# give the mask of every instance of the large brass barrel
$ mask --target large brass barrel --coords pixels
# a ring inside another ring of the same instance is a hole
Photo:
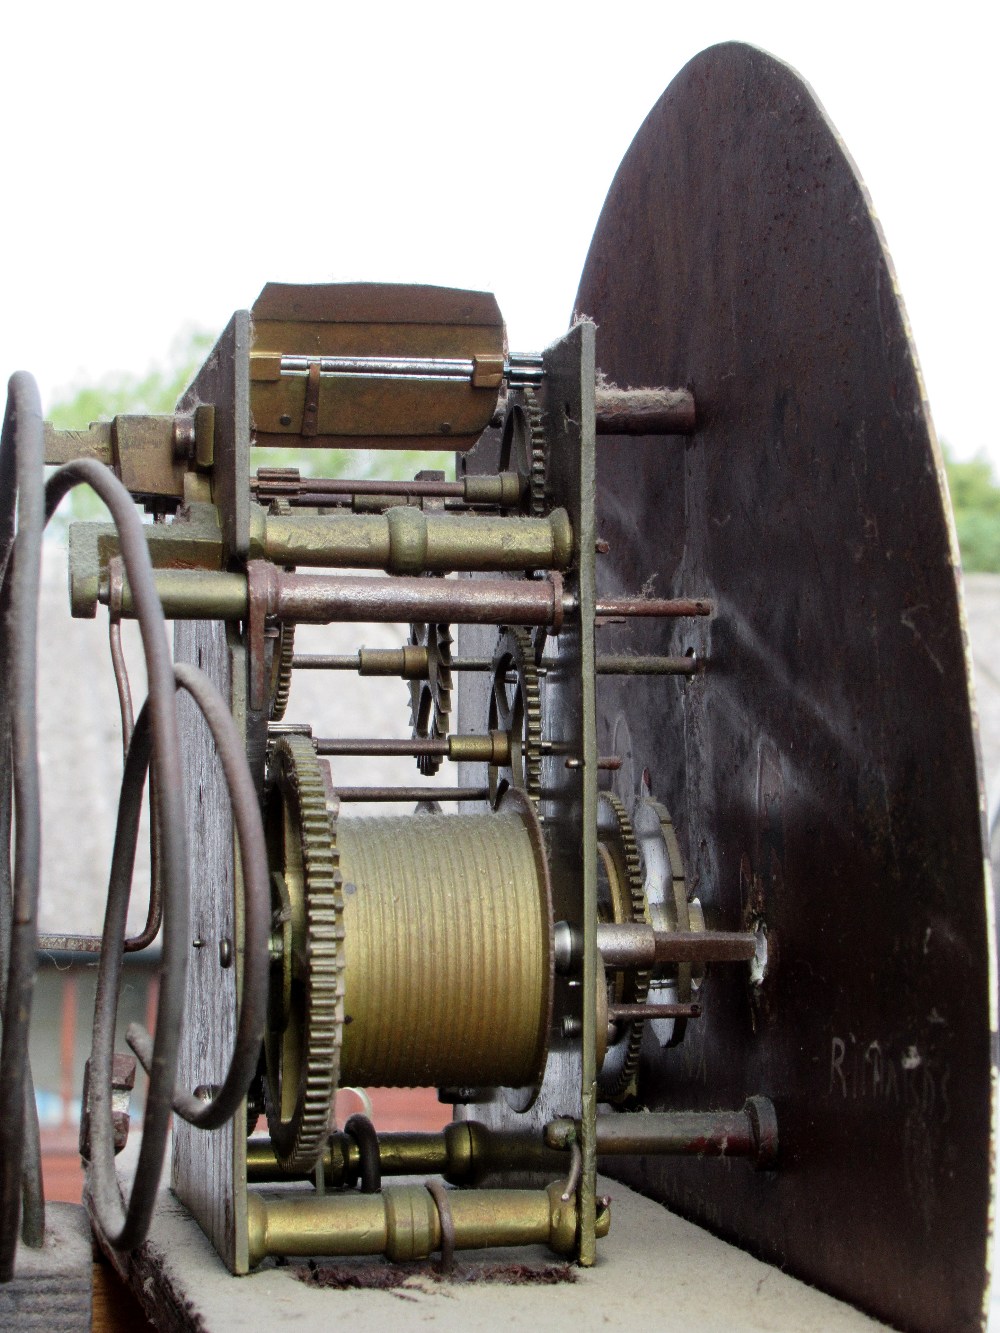
[[[345,989],[341,1082],[365,1086],[526,1086],[539,1081],[544,1066],[552,1001],[553,969],[551,910],[547,871],[538,823],[527,799],[518,796],[490,815],[440,815],[347,819],[338,822],[337,843],[344,885]]]

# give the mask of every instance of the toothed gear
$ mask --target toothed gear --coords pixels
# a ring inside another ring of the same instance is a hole
[[[489,729],[505,732],[510,736],[511,758],[509,767],[490,766],[489,775],[491,799],[494,805],[502,794],[501,783],[504,779],[511,785],[525,791],[535,801],[541,793],[542,740],[541,697],[533,643],[529,631],[516,626],[503,630],[493,659],[493,682],[489,710]]]
[[[411,624],[409,644],[427,649],[428,661],[428,679],[410,681],[410,693],[412,734],[415,739],[445,739],[449,733],[453,681],[451,665],[453,637],[448,624]],[[418,769],[426,776],[434,775],[441,766],[442,756],[422,755],[417,758]]]
[[[527,388],[525,392],[525,400],[530,430],[531,447],[530,462],[529,500],[531,515],[538,517],[544,516],[546,510],[547,460],[546,439],[542,412],[535,389]]]
[[[294,640],[295,626],[290,622],[285,622],[280,625],[277,639],[273,647],[272,670],[271,674],[272,686],[269,720],[274,722],[281,721],[284,717],[289,697],[293,671]]]
[[[512,395],[508,404],[502,430],[499,471],[515,471],[521,479],[522,489],[520,506],[523,512],[542,517],[547,509],[547,449],[542,410],[536,391],[530,388],[525,388]]]
[[[704,928],[704,921],[700,914],[695,915],[688,899],[683,857],[671,814],[663,805],[648,797],[647,803],[659,822],[659,832],[667,857],[670,873],[670,888],[675,928],[685,932]],[[677,1002],[688,1003],[692,1000],[695,974],[691,963],[677,964],[676,977]],[[673,1021],[671,1036],[666,1044],[671,1047],[679,1045],[686,1035],[688,1019],[680,1018]]]
[[[633,828],[624,805],[614,793],[602,792],[599,799],[612,811],[613,834],[602,842],[614,865],[619,881],[620,896],[616,902],[614,892],[609,906],[612,919],[625,919],[633,923],[651,923],[640,854]],[[624,1054],[621,1065],[605,1080],[598,1079],[602,1099],[615,1101],[627,1095],[634,1081],[637,1070],[645,1020],[629,1022]],[[652,974],[650,970],[620,972],[615,979],[617,1003],[644,1004],[648,996]]]
[[[288,1173],[311,1171],[324,1148],[328,1136],[331,1107],[338,1083],[343,1021],[343,903],[334,820],[327,807],[326,785],[310,738],[289,733],[276,739],[269,755],[269,787],[265,812],[272,871],[280,871],[288,897],[278,902],[277,920],[280,926],[283,906],[291,910],[282,953],[272,974],[272,999],[266,1042],[265,1108],[272,1142],[279,1165]],[[283,975],[285,956],[291,951],[291,981],[286,991]]]
[[[286,711],[292,679],[295,626],[290,622],[282,622],[278,631],[278,636],[272,650],[271,683],[269,721],[281,721]],[[270,501],[269,513],[281,516],[288,516],[292,511],[289,501],[281,496]]]

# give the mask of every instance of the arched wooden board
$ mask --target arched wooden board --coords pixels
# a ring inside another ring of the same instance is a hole
[[[641,127],[611,187],[584,270],[575,310],[597,320],[597,366],[618,385],[690,385],[698,403],[699,427],[693,438],[604,438],[598,449],[598,532],[611,546],[598,563],[598,595],[654,588],[657,595],[708,595],[718,606],[712,621],[599,629],[599,651],[702,652],[708,667],[695,680],[599,679],[599,753],[631,749],[619,780],[631,797],[644,768],[678,823],[693,888],[715,927],[766,924],[770,967],[756,993],[743,967],[715,968],[701,991],[705,1013],[679,1048],[663,1049],[647,1034],[641,1077],[642,1100],[653,1107],[737,1107],[753,1092],[775,1100],[781,1131],[781,1170],[756,1174],[744,1163],[641,1159],[620,1172],[632,1184],[798,1275],[903,1328],[953,1331],[980,1327],[987,1266],[995,1000],[982,790],[955,553],[939,460],[890,263],[861,182],[821,107],[794,72],[763,52],[732,43],[703,52],[682,71]],[[670,1255],[658,1278],[669,1289]]]

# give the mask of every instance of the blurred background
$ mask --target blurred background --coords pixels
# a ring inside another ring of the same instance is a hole
[[[125,4],[22,6],[5,18],[6,61],[0,96],[8,189],[0,254],[0,373],[29,368],[40,382],[46,415],[65,428],[127,411],[168,411],[234,309],[249,306],[265,281],[405,280],[494,290],[516,351],[538,350],[566,328],[594,223],[619,161],[648,110],[685,61],[713,42],[736,38],[764,47],[794,65],[816,90],[870,188],[897,269],[948,469],[963,562],[990,812],[1000,799],[1000,444],[991,407],[997,356],[996,8],[960,0],[923,18],[909,4],[669,3],[465,5],[195,4],[182,0],[165,7]],[[43,929],[99,931],[120,767],[117,709],[104,629],[68,618],[62,520],[46,553],[41,684],[45,802]],[[75,1123],[93,999],[94,972],[57,957],[45,963],[38,985],[32,1046],[50,1197],[80,1197]],[[405,688],[398,682],[305,680],[298,674],[288,716],[351,717],[355,734],[410,730]],[[121,1025],[155,1009],[155,953],[128,966]],[[410,767],[402,762],[360,780],[412,782]],[[132,925],[145,916],[140,865]],[[141,658],[134,653],[134,691],[142,698]],[[393,460],[399,475],[413,474],[412,459]],[[349,470],[361,476],[372,460],[358,457]],[[429,1102],[428,1123],[449,1113]],[[78,496],[77,514],[97,512]]]

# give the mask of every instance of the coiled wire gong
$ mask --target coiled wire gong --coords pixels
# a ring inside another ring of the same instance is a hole
[[[769,941],[767,976],[757,989],[733,969],[710,972],[701,996],[706,1015],[676,1050],[646,1041],[639,1077],[643,1102],[656,1108],[737,1105],[752,1092],[773,1097],[783,1131],[780,1172],[706,1174],[696,1162],[641,1159],[616,1168],[629,1182],[774,1262],[900,1327],[951,1331],[981,1327],[991,1187],[991,957],[983,813],[954,545],[945,511],[941,466],[889,261],[862,185],[821,107],[791,69],[755,49],[732,43],[702,53],[684,69],[642,125],[611,187],[584,270],[575,308],[597,321],[597,366],[618,385],[689,385],[700,414],[695,437],[603,440],[598,459],[598,530],[611,549],[598,563],[599,595],[652,585],[659,596],[696,592],[717,602],[711,625],[606,627],[602,652],[700,653],[706,670],[691,682],[599,679],[600,751],[625,753],[619,794],[632,801],[642,771],[676,818],[692,886],[717,926],[762,928]]]

